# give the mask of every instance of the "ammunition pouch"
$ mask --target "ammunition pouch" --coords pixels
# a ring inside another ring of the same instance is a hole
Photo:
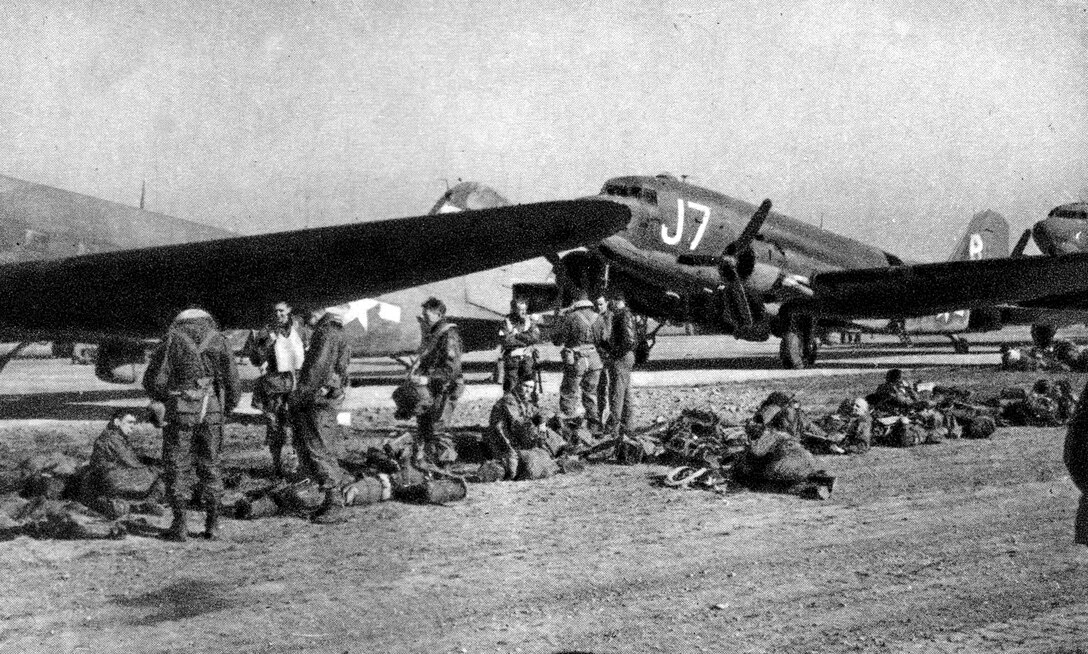
[[[209,377],[197,379],[195,388],[172,391],[167,404],[168,412],[175,416],[180,425],[190,425],[202,422],[207,414],[220,412],[218,401],[214,396],[214,389],[213,378]]]

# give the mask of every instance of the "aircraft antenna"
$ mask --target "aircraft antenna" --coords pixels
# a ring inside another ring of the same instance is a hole
[[[139,203],[139,207],[141,210],[144,209],[145,203],[146,179],[143,179],[141,185],[141,190]]]

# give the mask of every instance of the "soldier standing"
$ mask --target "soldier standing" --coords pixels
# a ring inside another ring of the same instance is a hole
[[[535,346],[541,342],[540,330],[528,312],[528,301],[523,298],[514,298],[511,302],[511,312],[505,319],[500,334],[502,353],[503,379],[503,393],[518,385],[518,371],[522,361],[528,358],[531,362],[535,357]]]
[[[1088,386],[1085,387],[1074,415],[1069,425],[1064,446],[1063,459],[1072,480],[1082,494],[1075,520],[1074,543],[1088,545],[1088,398]]]
[[[287,444],[290,425],[289,397],[295,386],[298,372],[302,366],[309,333],[298,318],[292,314],[290,305],[285,302],[275,304],[273,320],[256,335],[250,355],[250,363],[261,368],[262,374],[256,383],[254,405],[261,409],[267,422],[266,439],[272,458],[274,475],[282,476],[282,449]]]
[[[164,481],[167,499],[173,510],[173,521],[165,537],[180,542],[187,539],[186,509],[191,495],[192,468],[195,463],[200,498],[206,513],[204,538],[217,538],[219,502],[223,487],[220,466],[224,414],[228,413],[238,404],[240,385],[234,356],[226,339],[215,327],[212,317],[201,309],[193,308],[180,312],[167,332],[163,343],[152,356],[143,380],[144,387],[152,399],[164,403],[166,408],[163,442]]]
[[[611,323],[607,344],[611,390],[610,398],[612,435],[615,442],[615,450],[620,463],[625,461],[623,442],[623,437],[631,431],[633,423],[631,393],[631,377],[635,357],[634,352],[637,342],[637,335],[633,316],[627,307],[624,296],[617,291],[612,299]]]
[[[344,500],[340,490],[344,475],[337,458],[339,426],[337,422],[337,413],[345,398],[351,354],[351,349],[343,333],[343,315],[338,309],[329,309],[317,323],[289,404],[294,434],[294,445],[299,457],[300,466],[307,476],[315,480],[325,492],[324,504],[314,517],[315,522],[326,524],[338,523],[344,519]]]
[[[591,431],[599,433],[602,428],[597,400],[598,385],[603,365],[598,350],[604,341],[604,327],[599,314],[595,311],[584,290],[578,289],[575,295],[575,300],[558,322],[553,339],[553,344],[562,346],[563,376],[560,391],[560,412],[564,418],[574,419],[584,411],[586,425]]]
[[[602,338],[603,342],[599,350],[602,361],[602,370],[597,388],[598,409],[602,424],[606,428],[612,417],[612,405],[610,399],[610,392],[612,385],[609,359],[608,344],[612,322],[612,313],[607,299],[602,294],[594,301],[595,309],[601,317],[603,328]]]
[[[431,296],[422,306],[421,326],[424,331],[414,380],[427,387],[433,399],[433,405],[417,417],[416,456],[440,465],[450,464],[457,459],[457,453],[451,438],[444,430],[451,419],[457,403],[463,393],[464,381],[461,370],[462,342],[456,325],[445,318],[446,305],[440,300]]]

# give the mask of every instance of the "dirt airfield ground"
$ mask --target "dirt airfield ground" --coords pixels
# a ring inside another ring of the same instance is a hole
[[[852,652],[1088,652],[1088,550],[1070,542],[1077,494],[1060,462],[1064,429],[1003,428],[990,441],[954,441],[909,449],[876,448],[863,456],[821,458],[838,480],[832,499],[820,502],[783,495],[670,490],[650,483],[663,467],[596,465],[583,473],[538,481],[470,486],[467,501],[446,507],[387,503],[353,510],[348,524],[321,527],[290,518],[227,522],[224,540],[180,545],[135,535],[121,541],[38,541],[23,537],[0,544],[0,565],[10,571],[0,583],[0,652]],[[795,391],[808,411],[817,413],[874,387],[890,361],[904,362],[909,377],[987,390],[1034,381],[1038,374],[995,372],[996,344],[983,343],[968,357],[947,356],[948,347],[837,347],[825,352],[821,375],[762,371],[775,363],[773,344],[737,347],[727,339],[665,339],[635,392],[638,423],[675,416],[685,405],[749,411],[771,390]],[[138,390],[99,384],[87,369],[58,361],[16,361],[0,378],[0,459],[6,467],[34,452],[68,449],[85,453],[113,405],[143,406]],[[393,425],[387,385],[392,369],[371,367],[352,396],[357,426]],[[262,429],[244,416],[227,430],[227,459],[251,462],[261,455]],[[475,383],[457,422],[473,425],[485,421],[492,390]],[[144,426],[139,437],[146,451],[155,452],[158,435]],[[549,374],[544,404],[555,407],[557,375]],[[482,383],[484,358],[472,376]],[[1084,375],[1069,375],[1080,389]]]

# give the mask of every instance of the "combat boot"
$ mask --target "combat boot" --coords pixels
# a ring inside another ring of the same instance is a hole
[[[338,489],[334,488],[326,490],[325,500],[322,506],[313,516],[312,521],[317,524],[337,524],[346,521],[347,517],[347,510],[345,507],[343,496]]]
[[[173,513],[173,520],[164,537],[167,540],[175,542],[186,542],[188,537],[186,513],[184,509],[174,508]]]
[[[202,536],[208,540],[219,540],[219,503],[213,499],[209,504],[206,510],[205,530]]]

